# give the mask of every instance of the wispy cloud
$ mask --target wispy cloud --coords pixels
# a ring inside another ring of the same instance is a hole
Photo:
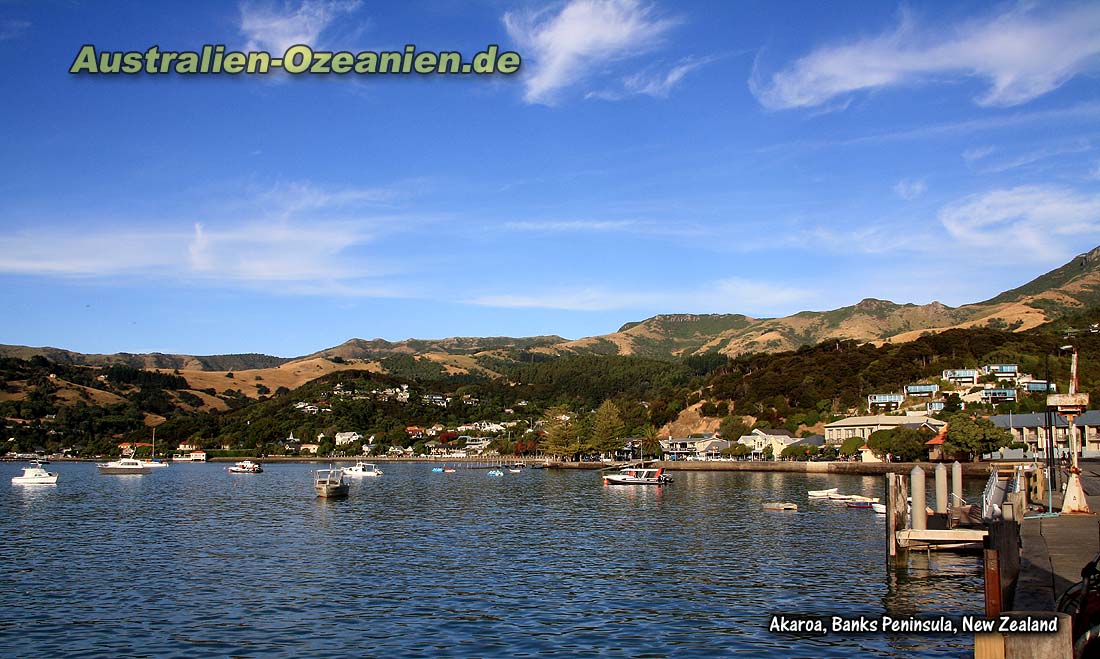
[[[917,140],[935,139],[988,132],[1039,124],[1076,123],[1080,124],[1093,123],[1100,112],[1100,103],[1085,102],[1058,109],[1024,111],[960,121],[955,121],[876,132],[852,137],[793,141],[761,147],[758,151],[766,153],[780,150],[801,149],[816,149],[884,144]],[[981,157],[993,152],[992,148]]]
[[[1061,156],[1085,153],[1092,150],[1092,145],[1086,140],[1080,140],[1073,143],[1051,146],[1045,146],[1041,148],[1031,150],[997,162],[987,162],[979,171],[986,174],[993,173],[998,173],[1030,165]]]
[[[48,228],[30,228],[0,234],[0,272],[45,276],[105,277],[135,275],[172,280],[213,279],[229,283],[262,282],[294,282],[306,288],[321,282],[348,282],[387,273],[380,259],[365,260],[358,249],[375,242],[380,234],[394,232],[394,218],[362,210],[390,196],[389,190],[378,188],[320,188],[308,182],[290,182],[254,191],[248,198],[225,205],[238,217],[209,217],[200,221],[142,218],[140,225],[161,227],[156,229],[134,229],[134,218],[123,218],[97,226],[90,223],[77,232]],[[343,214],[352,219],[341,219],[333,214]]]
[[[295,7],[288,4],[245,2],[240,5],[240,30],[248,39],[247,49],[267,49],[280,54],[291,46],[298,44],[317,45],[321,34],[340,16],[353,12],[361,4],[356,0],[305,0]]]
[[[968,163],[973,163],[983,159],[995,152],[996,148],[994,146],[986,145],[985,146],[973,147],[967,149],[961,154],[963,159]]]
[[[575,311],[602,311],[626,309],[665,310],[690,310],[700,313],[737,312],[770,313],[788,310],[799,304],[813,300],[816,294],[813,290],[740,278],[727,278],[703,282],[697,287],[689,289],[636,291],[598,287],[559,288],[532,293],[508,294],[489,294],[466,300],[471,304],[494,307],[555,309]]]
[[[669,67],[652,68],[626,76],[621,82],[621,88],[589,92],[585,97],[616,101],[638,95],[646,95],[657,98],[667,98],[675,87],[691,72],[717,59],[713,57],[690,57],[680,60],[676,65]]]
[[[638,226],[638,222],[631,220],[599,220],[593,221],[573,220],[549,221],[517,221],[504,223],[504,228],[519,231],[555,233],[592,232],[613,232],[630,230]]]
[[[761,104],[771,109],[816,107],[861,90],[931,82],[953,76],[981,78],[990,86],[974,100],[982,106],[1010,106],[1024,103],[1060,87],[1074,76],[1095,70],[1100,52],[1100,4],[1046,6],[1026,3],[1006,12],[945,27],[921,26],[908,12],[903,12],[897,28],[877,36],[821,47],[765,79],[755,70],[748,84]]]
[[[636,56],[652,49],[676,22],[672,19],[657,17],[653,8],[635,0],[571,0],[556,12],[546,9],[534,12],[506,12],[503,21],[511,38],[525,49],[534,64],[524,76],[525,100],[530,103],[553,104],[564,89],[577,84],[589,76],[593,70],[605,66],[610,62]],[[686,70],[677,75],[682,78]]]
[[[938,218],[948,233],[964,247],[1002,249],[1012,244],[1017,258],[1031,258],[1035,260],[1054,261],[1076,253],[1081,243],[1096,244],[1100,241],[1100,194],[1085,194],[1063,187],[1034,185],[995,190],[967,197],[942,209]]]
[[[894,185],[893,189],[896,195],[904,200],[912,200],[924,194],[927,189],[927,185],[925,181],[921,179],[901,179]]]
[[[0,20],[0,41],[5,41],[17,38],[24,34],[32,25],[29,21],[13,19]]]

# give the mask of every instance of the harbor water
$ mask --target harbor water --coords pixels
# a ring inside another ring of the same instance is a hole
[[[855,634],[798,635],[768,631],[773,614],[897,616],[982,613],[980,562],[972,556],[914,556],[907,575],[887,578],[883,517],[825,500],[807,500],[806,490],[836,487],[845,493],[881,496],[881,477],[728,472],[678,472],[673,486],[604,486],[594,471],[527,470],[493,479],[477,468],[434,474],[428,464],[383,464],[384,477],[353,480],[349,499],[316,499],[310,476],[315,464],[267,464],[263,474],[230,474],[223,464],[176,464],[144,476],[106,476],[87,463],[52,463],[61,480],[56,486],[9,486],[20,464],[0,464],[0,589],[5,603],[0,635],[0,656],[9,657],[641,657],[959,657],[973,652],[969,635]],[[793,501],[798,512],[763,511],[764,501]]]

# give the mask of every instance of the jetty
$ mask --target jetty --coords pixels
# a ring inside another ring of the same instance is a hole
[[[975,633],[975,658],[980,659],[1059,659],[1073,656],[1073,629],[1071,616],[1057,610],[1059,599],[1082,578],[1082,568],[1100,554],[1100,516],[1086,513],[1062,514],[1062,484],[1069,480],[1067,471],[1051,472],[1052,486],[1048,492],[1047,465],[1032,463],[999,463],[992,468],[981,502],[967,502],[962,499],[962,475],[957,462],[949,479],[946,464],[934,467],[934,494],[927,491],[927,474],[919,465],[908,474],[886,474],[887,563],[890,570],[905,570],[911,551],[964,551],[979,555],[985,577],[985,617],[1025,621],[1058,619],[1056,633]],[[1100,510],[1100,462],[1081,462],[1080,479],[1090,510]],[[935,507],[925,505],[932,498]]]

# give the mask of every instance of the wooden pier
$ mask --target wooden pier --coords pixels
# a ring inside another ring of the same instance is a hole
[[[1031,472],[1024,488],[1007,494],[996,519],[982,519],[982,514],[961,499],[961,470],[952,470],[952,494],[948,497],[946,468],[939,464],[935,474],[935,509],[927,508],[924,470],[916,466],[909,475],[886,474],[887,549],[888,565],[891,570],[906,568],[910,551],[955,550],[981,551],[985,583],[985,613],[988,618],[1028,619],[1034,617],[1058,617],[1058,632],[1048,634],[1000,633],[975,634],[975,659],[1061,659],[1074,656],[1071,617],[1054,611],[1057,597],[1078,580],[1081,567],[1096,555],[1100,533],[1096,517],[1027,517],[1030,493],[1042,492],[1043,472]],[[1100,494],[1100,469],[1089,490]],[[911,511],[906,497],[912,500]]]

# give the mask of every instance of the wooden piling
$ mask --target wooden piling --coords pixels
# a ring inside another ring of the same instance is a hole
[[[938,514],[946,514],[948,511],[948,493],[947,470],[946,466],[940,462],[935,469],[935,489],[936,495],[935,512]]]
[[[918,466],[914,466],[910,475],[911,481],[910,485],[911,495],[911,528],[918,530],[923,530],[927,529],[927,499],[925,485],[925,473],[922,468]]]
[[[897,532],[906,528],[906,499],[907,487],[905,475],[891,473],[885,474],[886,482],[886,531],[888,568],[895,569],[907,565],[908,561],[908,549],[899,545]]]

